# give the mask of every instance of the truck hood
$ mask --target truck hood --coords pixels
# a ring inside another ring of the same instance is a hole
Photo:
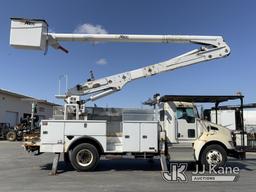
[[[223,126],[204,120],[201,120],[201,121],[204,125],[207,131],[210,132],[221,132],[223,134],[227,135],[231,135],[231,130]]]

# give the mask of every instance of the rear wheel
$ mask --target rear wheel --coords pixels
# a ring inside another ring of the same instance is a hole
[[[99,155],[98,151],[96,147],[88,143],[83,143],[81,144],[80,144],[73,149],[71,155],[71,163],[74,168],[78,171],[90,171],[94,169],[97,165],[99,161]]]
[[[205,165],[206,170],[207,168],[208,170],[211,165],[211,167],[214,166],[215,168],[216,169],[224,166],[227,160],[227,155],[226,151],[222,146],[213,144],[208,146],[203,150],[200,161],[201,165]]]
[[[9,141],[16,141],[17,137],[17,135],[15,131],[9,131],[6,136],[6,139]]]

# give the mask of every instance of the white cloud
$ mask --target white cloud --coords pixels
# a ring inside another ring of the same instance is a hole
[[[74,33],[79,33],[94,34],[106,34],[108,33],[106,29],[105,29],[100,25],[94,25],[89,23],[85,23],[83,24],[78,26],[74,31]]]
[[[100,58],[100,59],[96,61],[96,64],[102,65],[106,65],[108,63],[106,59],[104,58]]]

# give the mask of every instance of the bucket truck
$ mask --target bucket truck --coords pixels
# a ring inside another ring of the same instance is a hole
[[[199,45],[199,48],[165,61],[126,72],[94,80],[94,79],[75,86],[67,91],[66,95],[58,97],[65,99],[64,110],[55,114],[51,120],[41,120],[41,126],[40,141],[27,140],[24,145],[27,150],[37,150],[56,154],[53,162],[52,173],[55,175],[60,154],[64,152],[64,159],[72,165],[77,171],[89,171],[94,169],[97,165],[101,156],[108,155],[126,155],[145,158],[159,156],[163,170],[167,170],[166,160],[193,160],[208,165],[223,166],[230,152],[235,150],[231,132],[222,126],[199,120],[196,115],[196,108],[192,103],[169,101],[167,105],[159,105],[159,110],[153,110],[110,108],[91,108],[85,106],[88,101],[92,101],[121,90],[127,83],[135,80],[199,63],[228,56],[231,50],[221,36],[162,35],[140,35],[118,34],[74,34],[48,33],[48,25],[46,20],[13,18],[11,20],[10,45],[17,48],[47,51],[48,46],[67,52],[65,48],[60,45],[61,41],[109,42],[156,43],[190,43]],[[185,119],[178,120],[177,115],[179,110],[191,119],[189,121]],[[175,134],[179,128],[184,129],[184,133]],[[85,96],[85,100],[81,100],[81,96]],[[216,127],[210,130],[209,127]]]

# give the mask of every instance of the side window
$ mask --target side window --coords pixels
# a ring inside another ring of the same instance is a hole
[[[193,108],[177,108],[176,114],[177,118],[178,119],[182,119],[186,120],[187,123],[195,123],[195,114]]]
[[[183,115],[183,108],[177,108],[176,113],[177,119],[182,119]]]

